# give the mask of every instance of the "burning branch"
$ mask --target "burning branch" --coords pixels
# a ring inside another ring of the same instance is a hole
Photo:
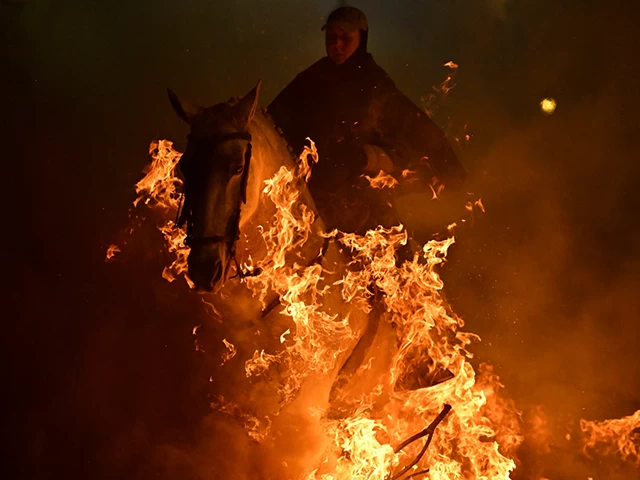
[[[445,404],[441,412],[428,427],[406,440],[393,450],[396,454],[410,444],[419,439],[426,436],[428,437],[422,449],[413,461],[402,469],[398,474],[389,477],[389,480],[396,480],[402,477],[422,459],[432,440],[436,428],[444,419],[452,408],[451,405]],[[428,472],[428,469],[410,475],[406,480],[417,475]]]

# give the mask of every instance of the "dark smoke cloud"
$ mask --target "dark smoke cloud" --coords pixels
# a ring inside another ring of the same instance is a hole
[[[336,2],[183,2],[178,6],[160,2],[30,1],[1,2],[2,26],[4,150],[9,168],[9,195],[7,224],[15,228],[7,270],[18,273],[8,307],[10,341],[3,351],[8,372],[10,427],[23,477],[140,478],[153,474],[170,478],[193,478],[199,470],[189,464],[215,450],[215,434],[206,430],[206,367],[193,349],[192,327],[205,319],[201,303],[181,285],[168,284],[159,277],[166,260],[153,216],[130,237],[122,232],[149,141],[159,136],[180,140],[185,132],[164,98],[167,85],[201,103],[215,103],[247,91],[262,77],[264,105],[299,71],[323,55],[319,25]],[[538,475],[561,475],[556,463],[590,474],[592,465],[560,452],[566,424],[585,418],[621,417],[640,408],[639,330],[637,193],[638,67],[633,48],[635,24],[625,5],[568,1],[459,1],[443,2],[362,2],[371,24],[370,51],[416,103],[444,78],[449,59],[459,64],[455,88],[434,113],[441,126],[467,124],[473,139],[459,150],[471,176],[469,188],[482,197],[488,212],[475,228],[461,233],[444,273],[451,302],[483,340],[476,348],[477,360],[491,362],[520,406],[529,412],[539,405],[546,413],[558,446],[534,466]],[[110,265],[103,264],[105,249],[113,241],[125,250]],[[539,101],[549,95],[559,104],[551,117],[540,114]]]

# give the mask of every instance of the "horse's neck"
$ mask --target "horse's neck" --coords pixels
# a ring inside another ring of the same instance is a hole
[[[283,166],[290,168],[294,168],[295,164],[284,137],[277,131],[274,124],[267,114],[259,111],[255,116],[250,125],[249,130],[252,136],[252,142],[253,160],[259,165],[252,165],[254,175],[260,185],[264,185],[264,181],[270,179]]]
[[[245,254],[251,255],[254,260],[263,256],[264,252],[264,244],[257,228],[270,228],[275,212],[275,205],[263,192],[265,185],[265,181],[271,179],[283,166],[289,169],[294,169],[296,165],[284,138],[276,129],[271,119],[264,113],[258,112],[249,126],[249,131],[252,136],[252,156],[248,184],[248,205],[251,210],[248,216],[243,218],[242,235],[242,244]],[[300,200],[315,212],[315,206],[305,183],[300,182]],[[315,227],[322,228],[322,222],[318,221]]]

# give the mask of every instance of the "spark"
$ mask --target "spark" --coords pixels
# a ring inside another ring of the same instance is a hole
[[[109,261],[110,260],[114,257],[116,253],[120,253],[121,252],[120,248],[117,245],[113,244],[108,247],[106,255],[105,261]]]

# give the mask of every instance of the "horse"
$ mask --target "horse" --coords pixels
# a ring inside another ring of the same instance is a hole
[[[236,478],[300,478],[317,466],[328,444],[322,421],[349,392],[354,395],[375,386],[375,378],[353,387],[351,379],[367,357],[382,372],[390,361],[389,344],[396,340],[389,322],[380,322],[380,312],[373,312],[365,290],[353,302],[345,302],[338,286],[347,269],[347,260],[336,243],[328,240],[327,233],[304,181],[297,182],[298,201],[290,208],[313,213],[312,234],[300,241],[298,250],[283,261],[301,266],[316,274],[314,288],[299,292],[300,298],[321,295],[322,312],[310,312],[320,319],[306,331],[291,320],[292,305],[282,305],[278,292],[267,292],[260,298],[247,286],[258,271],[245,272],[245,264],[263,265],[271,261],[263,234],[273,221],[276,206],[264,193],[265,184],[284,167],[292,171],[299,167],[282,136],[266,112],[258,108],[260,82],[245,96],[206,108],[181,99],[168,89],[169,100],[176,113],[189,127],[186,149],[179,166],[184,178],[184,201],[180,218],[187,228],[186,242],[191,249],[188,258],[188,274],[195,288],[212,307],[218,320],[210,321],[199,337],[200,347],[217,360],[212,361],[212,403],[215,407],[212,431],[225,433],[227,441],[213,440],[226,464],[216,463],[207,473],[215,476],[232,475]],[[292,335],[306,345],[282,362],[283,354]],[[253,369],[261,370],[263,376],[255,377]]]

